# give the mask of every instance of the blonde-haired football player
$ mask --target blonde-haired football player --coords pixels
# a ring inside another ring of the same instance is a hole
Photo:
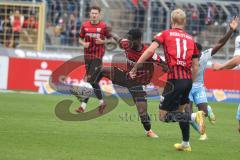
[[[135,66],[130,73],[131,78],[136,78],[136,74],[138,67],[141,67],[140,63],[144,63],[152,54],[161,45],[163,45],[165,58],[169,69],[168,72],[168,79],[167,77],[168,84],[172,84],[173,87],[165,86],[163,93],[164,98],[163,102],[159,106],[159,119],[164,122],[178,122],[181,130],[182,136],[182,143],[178,143],[173,146],[180,151],[191,151],[191,147],[189,142],[190,132],[189,123],[191,120],[191,113],[184,111],[186,105],[189,101],[188,96],[191,89],[193,80],[195,79],[198,71],[198,62],[199,54],[193,37],[185,32],[184,30],[186,23],[186,14],[182,9],[177,9],[171,12],[171,29],[165,30],[155,36],[154,40],[150,46],[142,55],[139,59]],[[197,122],[200,125],[199,130],[203,133],[205,130],[204,114],[203,111],[198,111],[196,114],[198,118],[196,118]]]

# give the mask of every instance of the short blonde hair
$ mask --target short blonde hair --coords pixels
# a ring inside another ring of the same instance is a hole
[[[176,9],[172,11],[171,14],[171,23],[174,24],[181,25],[185,25],[186,21],[186,13],[181,9]]]

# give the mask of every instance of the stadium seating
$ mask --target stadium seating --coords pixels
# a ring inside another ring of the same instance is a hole
[[[205,48],[212,47],[221,36],[226,32],[227,24],[232,17],[239,14],[240,8],[239,2],[232,2],[226,3],[221,1],[217,1],[210,3],[206,3],[206,1],[198,1],[194,2],[189,0],[180,0],[176,1],[170,0],[152,0],[150,15],[148,13],[148,0],[91,0],[87,1],[75,0],[64,0],[60,1],[54,0],[36,0],[36,2],[46,2],[47,10],[46,23],[47,21],[46,34],[46,47],[52,49],[62,47],[62,48],[77,49],[80,47],[78,43],[78,33],[82,22],[88,18],[88,10],[90,5],[100,5],[103,9],[103,13],[104,20],[114,29],[112,30],[121,36],[124,36],[129,29],[135,27],[141,28],[145,33],[149,33],[148,23],[150,23],[150,30],[152,34],[144,34],[145,40],[150,40],[154,35],[162,30],[170,27],[169,21],[167,20],[172,9],[179,7],[185,9],[188,17],[188,24],[186,29],[189,33],[194,35],[197,41],[203,44]],[[222,51],[222,57],[226,57],[234,48],[233,43],[234,38],[237,34],[236,32],[230,42]],[[31,0],[11,0],[14,1],[33,1]],[[148,22],[148,18],[151,14],[151,20]],[[73,22],[70,26],[70,22],[69,18]]]

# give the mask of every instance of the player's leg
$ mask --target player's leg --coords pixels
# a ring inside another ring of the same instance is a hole
[[[129,88],[129,90],[131,94],[136,105],[139,116],[142,124],[146,132],[147,137],[158,138],[157,134],[154,133],[151,129],[151,120],[149,115],[147,111],[147,102],[146,95],[147,95],[145,91],[144,91],[142,86],[136,86],[132,87],[132,85],[128,85],[127,88]],[[131,84],[130,82],[129,84]]]
[[[208,117],[208,104],[206,103],[201,103],[197,105],[199,111],[203,111],[205,115],[205,117]],[[206,131],[204,132],[206,133],[200,134],[200,136],[199,140],[202,140],[203,141],[208,139]]]
[[[195,131],[197,131],[200,135],[200,140],[206,140],[207,138],[207,137],[206,133],[204,133],[200,134],[199,128],[199,126],[196,120],[196,113],[193,113],[191,116],[192,121],[190,123],[192,127],[193,127]],[[197,94],[199,89],[194,87],[193,86],[190,92],[189,97],[189,99],[192,106],[193,101],[194,102],[196,103],[194,104],[198,103],[198,94]],[[204,111],[203,109],[202,111]],[[206,113],[205,111],[204,113]]]
[[[196,87],[196,92],[194,94],[194,100],[197,105],[198,109],[198,110],[203,111],[204,111],[206,117],[208,117],[209,121],[213,124],[217,123],[216,122],[216,117],[210,105],[208,105],[208,102],[205,89],[204,87],[198,87],[197,89]]]
[[[190,142],[189,144],[190,134],[190,126],[189,121],[179,121],[179,126],[181,130],[182,136],[182,143],[178,143],[173,146],[178,150],[189,151],[191,151]],[[186,105],[185,107],[185,105],[181,105],[179,108],[180,113],[181,112],[184,112],[185,110]]]
[[[194,114],[198,115],[197,114],[203,117],[203,113],[196,113],[192,113],[192,101],[190,104],[189,98],[190,92],[192,88],[192,81],[190,80],[182,80],[184,81],[180,84],[182,85],[186,85],[184,87],[185,89],[181,92],[180,96],[181,95],[180,103],[179,112],[188,113],[190,116],[190,120],[188,121],[179,121],[179,126],[181,130],[182,134],[182,143],[178,143],[173,146],[178,150],[183,151],[191,151],[190,142],[189,144],[190,134],[190,122],[192,122],[192,117]],[[181,87],[177,90],[181,91]],[[205,124],[201,124],[202,128],[204,125]],[[177,84],[176,86],[178,86]]]
[[[197,104],[197,106],[199,111],[204,111],[205,115],[205,117],[208,117],[209,121],[213,124],[217,123],[216,122],[216,119],[215,114],[214,114],[212,109],[210,105],[207,104],[209,103],[201,103]]]
[[[126,72],[125,72],[120,69],[116,67],[102,67],[101,72],[101,76],[104,77],[105,77],[111,80],[113,84],[114,84],[126,87],[128,82],[126,81],[128,81]]]
[[[195,113],[192,113],[191,116],[191,120],[189,121],[179,121],[179,125],[182,132],[182,143],[178,143],[173,146],[178,150],[183,151],[191,151],[191,148],[189,142],[190,132],[189,123],[192,122],[192,117],[195,116],[196,116],[196,123],[199,127],[199,131],[204,132],[205,128],[204,113],[203,111],[199,111]],[[187,109],[186,109],[185,105],[181,105],[179,111],[185,112],[189,112],[191,110]],[[188,105],[187,103],[186,107]]]
[[[210,107],[208,107],[208,103],[207,103],[208,101],[207,100],[206,93],[203,87],[196,87],[198,88],[194,88],[193,98],[195,103],[196,103],[197,107],[199,111],[203,111],[205,116],[206,117],[210,117],[209,114],[210,112],[212,116],[215,120],[214,116],[215,117]],[[206,131],[204,133],[200,133],[200,137],[199,140],[207,140],[207,136]]]
[[[203,111],[206,118],[207,117],[208,117],[211,123],[215,123],[216,119],[211,108],[208,104],[208,103],[205,90],[204,87],[199,87],[191,89],[193,90],[192,94],[193,100],[196,104],[199,111]],[[205,131],[204,133],[201,133],[200,136],[199,140],[205,140],[207,139],[207,135]],[[198,118],[195,116],[193,116],[193,121],[194,123],[194,118]],[[199,132],[200,134],[200,131]]]
[[[165,86],[163,93],[164,99],[162,103],[159,108],[160,108],[160,110],[159,117],[161,121],[166,122],[179,122],[180,127],[182,132],[182,138],[183,140],[181,144],[175,144],[174,147],[179,150],[187,151],[191,151],[191,148],[189,142],[189,128],[190,114],[186,112],[180,111],[183,110],[184,106],[180,106],[181,99],[180,95],[183,90],[182,88],[179,88],[179,84],[178,84],[177,80],[169,80],[168,82],[173,85],[173,89],[169,84],[169,86]],[[185,86],[184,86],[185,88],[187,87]]]
[[[168,92],[168,88],[165,87],[164,92],[163,92],[164,97],[164,101],[160,107],[160,120],[166,122],[179,122],[179,125],[182,132],[182,138],[183,140],[181,144],[176,144],[174,145],[177,150],[186,151],[191,151],[191,148],[189,144],[190,131],[189,127],[189,123],[191,120],[191,113],[187,112],[185,112],[184,113],[186,104],[189,102],[188,96],[192,86],[192,81],[190,80],[170,80],[169,82],[173,84],[174,88],[173,88],[172,92]],[[198,122],[200,127],[200,131],[204,132],[202,131],[205,129],[205,125],[203,115],[204,117],[203,112],[196,112],[197,116],[202,117]],[[166,96],[164,93],[168,93]]]
[[[101,59],[95,59],[91,61],[88,73],[88,77],[89,76],[87,80],[94,88],[94,91],[96,96],[100,101],[104,99],[103,98],[101,90],[99,84],[98,84],[101,79],[101,75],[102,61]]]
[[[186,106],[187,105],[183,104],[184,100],[188,102],[188,94],[186,98],[185,93],[187,89],[187,93],[189,94],[191,87],[190,79],[188,83],[188,80],[169,80],[169,84],[173,84],[165,86],[163,93],[164,99],[162,103],[161,103],[159,107],[160,111],[159,114],[159,118],[161,121],[168,122],[178,122],[184,119],[188,121],[191,120],[191,113],[189,112],[185,112],[179,111],[179,108],[181,104],[182,104],[181,108]]]
[[[94,92],[97,98],[99,99],[100,105],[99,107],[101,108],[105,108],[106,106],[106,105],[103,99],[101,89],[98,83],[100,82],[101,76],[100,76],[102,64],[102,60],[98,59],[95,59],[91,60],[87,60],[85,61],[86,67],[86,73],[85,80],[91,84],[94,89]],[[86,109],[89,98],[88,98],[81,100],[81,106],[75,111],[78,112],[84,112]]]
[[[188,103],[186,108],[185,111],[186,109],[189,113],[193,113],[193,107],[194,97],[193,99],[194,93],[194,88],[192,88],[189,94],[189,103]],[[194,129],[196,131],[199,133],[199,127],[195,120],[195,114],[192,114],[191,117],[192,121],[190,123],[191,125]]]
[[[129,79],[126,73],[120,69],[116,67],[103,67],[101,72],[103,77],[105,77],[111,80],[114,85],[117,85],[128,88],[129,90],[129,92],[132,96],[134,102],[137,107],[138,113],[139,115],[144,128],[147,134],[147,136],[157,138],[155,137],[159,137],[151,130],[151,122],[149,114],[147,112],[147,104],[146,93],[143,89],[141,85],[139,86],[137,82],[131,79]],[[122,97],[122,98],[125,102],[129,104],[129,98]],[[115,89],[117,93],[118,88],[115,88]]]
[[[103,67],[101,72],[103,77],[105,77],[111,80],[113,84],[114,89],[117,93],[121,93],[123,88],[120,88],[123,87],[129,88],[129,84],[134,84],[133,80],[129,79],[127,73],[119,68],[115,67]],[[132,98],[125,96],[120,96],[122,100],[130,106],[134,106],[135,104]],[[121,87],[119,87],[120,85]],[[130,92],[129,93],[130,95]]]
[[[208,103],[199,103],[198,102],[197,107],[199,111],[203,111],[205,115],[205,117],[208,117]]]
[[[196,114],[197,113],[193,113],[193,103],[190,99],[190,101],[187,105],[185,111],[191,113],[191,122],[190,123],[194,130],[200,134],[199,131],[199,126],[195,120]]]
[[[120,69],[116,67],[112,67],[113,66],[109,67],[102,67],[100,71],[98,73],[98,79],[102,79],[100,78],[105,77],[111,80],[113,84],[113,86],[116,92],[118,93],[120,92],[121,94],[121,88],[117,87],[119,86],[126,87],[127,89],[129,82],[126,72],[125,72]],[[121,97],[126,103],[130,105],[134,105],[134,104],[133,100],[128,97]],[[99,112],[101,115],[106,107],[106,106],[100,105],[99,108]],[[130,92],[129,93],[130,95]]]
[[[75,110],[75,111],[79,113],[83,113],[86,109],[88,100],[89,100],[89,98],[85,98],[85,99],[80,98],[78,94],[74,93],[72,93],[78,100],[80,103],[80,107]],[[84,77],[84,81],[87,81],[88,83],[88,79],[90,78],[90,76],[91,60],[85,59],[85,69],[86,73]]]

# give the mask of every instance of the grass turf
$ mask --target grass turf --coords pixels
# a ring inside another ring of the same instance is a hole
[[[173,159],[184,160],[208,159],[215,160],[235,160],[239,159],[240,151],[240,136],[236,129],[237,123],[235,117],[237,104],[217,103],[211,103],[217,118],[217,124],[214,126],[207,122],[207,132],[209,140],[202,142],[198,140],[199,135],[191,128],[191,139],[192,153],[186,153],[174,151],[173,144],[181,141],[181,137],[180,130],[177,124],[165,124],[152,117],[152,129],[159,135],[159,139],[152,139],[145,137],[142,126],[136,115],[136,108],[127,106],[122,100],[116,109],[106,115],[90,121],[82,122],[68,122],[59,120],[55,115],[54,110],[56,104],[63,99],[70,99],[75,100],[72,109],[78,105],[74,97],[70,97],[46,95],[35,95],[15,93],[0,93],[0,160],[121,160],[137,160],[141,159],[154,160],[175,160]],[[149,101],[149,112],[155,116],[158,112],[158,101]],[[89,110],[97,106],[97,101],[92,100],[89,105]]]

